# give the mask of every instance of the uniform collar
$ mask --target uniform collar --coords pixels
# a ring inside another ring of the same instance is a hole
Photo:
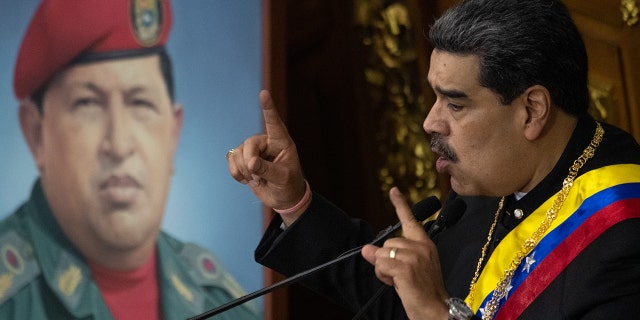
[[[582,152],[589,144],[595,132],[596,125],[594,120],[591,116],[587,115],[579,118],[575,129],[560,158],[548,175],[535,187],[523,197],[516,201],[511,201],[504,207],[507,212],[512,213],[518,209],[522,210],[523,215],[520,219],[516,219],[513,214],[505,216],[505,220],[509,220],[508,225],[512,228],[527,217],[545,201],[561,189],[563,180],[561,177],[565,177],[574,160],[579,157]],[[581,174],[589,170],[585,167],[578,173]]]
[[[26,228],[32,241],[35,254],[39,262],[46,285],[72,316],[77,318],[86,317],[93,314],[103,315],[111,315],[102,298],[98,288],[92,280],[90,271],[75,247],[63,233],[53,215],[46,199],[45,192],[42,187],[39,178],[33,189],[30,201],[34,206],[34,210],[30,210],[26,220]]]

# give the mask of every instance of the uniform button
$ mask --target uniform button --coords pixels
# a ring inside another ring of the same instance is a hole
[[[519,220],[520,219],[524,216],[524,213],[522,209],[516,209],[515,208],[514,213],[515,218]]]

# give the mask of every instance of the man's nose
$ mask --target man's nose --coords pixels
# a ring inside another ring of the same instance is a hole
[[[438,102],[436,101],[429,111],[423,123],[423,130],[428,134],[439,133],[444,134],[445,127],[443,119],[442,121],[441,109],[438,105]]]
[[[108,116],[106,122],[106,130],[103,142],[103,152],[115,160],[120,161],[131,155],[134,150],[134,141],[133,132],[134,130],[132,120],[128,115],[126,107],[121,104],[114,105],[109,108]]]

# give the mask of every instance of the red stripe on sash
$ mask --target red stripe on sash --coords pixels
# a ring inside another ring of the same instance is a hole
[[[640,218],[638,210],[627,210],[631,208],[640,208],[640,199],[632,198],[615,202],[603,208],[583,222],[579,227],[564,240],[542,261],[510,296],[498,312],[495,319],[516,319],[547,287],[566,267],[578,254],[599,236],[612,226],[622,221],[633,218]]]

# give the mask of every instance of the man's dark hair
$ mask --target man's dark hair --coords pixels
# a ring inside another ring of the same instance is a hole
[[[167,88],[172,104],[175,100],[173,71],[171,59],[166,50],[162,49],[155,52],[152,54],[156,54],[159,56],[161,73],[165,81]],[[44,114],[43,105],[44,96],[50,83],[46,83],[32,94],[31,98],[37,107],[41,115]],[[87,62],[91,60],[85,59],[84,62]],[[95,59],[90,61],[96,61]]]
[[[480,57],[480,68],[479,83],[501,96],[502,104],[509,104],[529,87],[538,84],[543,86],[549,90],[553,103],[569,114],[580,116],[587,112],[589,100],[587,81],[588,68],[586,50],[582,39],[567,9],[560,0],[468,0],[451,9],[435,22],[429,33],[430,40],[435,49],[455,54],[474,55]]]

